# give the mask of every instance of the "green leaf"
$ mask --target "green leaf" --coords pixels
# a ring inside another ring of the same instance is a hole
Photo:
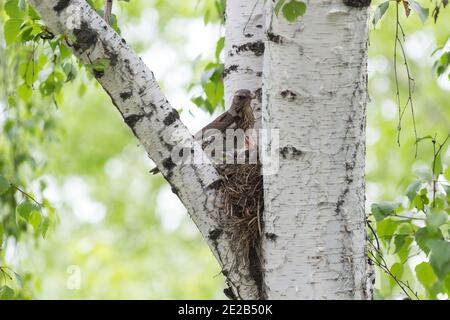
[[[426,188],[422,188],[414,199],[412,204],[415,207],[419,210],[425,211],[425,205],[429,204],[429,200],[427,196],[427,190]]]
[[[444,239],[442,233],[439,229],[430,229],[426,227],[423,227],[418,230],[415,234],[415,240],[421,250],[425,252],[427,254],[429,254],[430,250],[429,246],[428,248],[427,241],[428,241],[432,239],[438,240],[442,240]]]
[[[398,222],[394,221],[388,218],[377,222],[377,226],[376,231],[377,233],[379,238],[384,242],[389,242],[392,237],[394,236],[399,225]]]
[[[39,211],[32,211],[30,215],[28,220],[29,222],[32,226],[35,232],[37,232],[41,224],[41,215]]]
[[[390,2],[388,1],[384,1],[386,2],[381,3],[376,9],[374,14],[373,21],[372,20],[374,26],[379,22],[386,12],[389,7]]]
[[[413,11],[415,11],[419,16],[423,23],[424,22],[427,20],[427,19],[429,15],[429,9],[427,8],[423,8],[417,1],[411,0],[409,2],[409,3]]]
[[[3,285],[5,286],[0,287],[0,300],[10,300],[14,298],[14,290],[7,286],[7,285]]]
[[[205,85],[211,78],[215,71],[214,67],[209,69],[205,69],[205,71],[201,74],[201,78],[200,80],[202,85]]]
[[[410,253],[410,246],[414,239],[410,236],[402,235],[397,235],[394,240],[395,246],[395,254],[397,254],[401,261],[405,261]]]
[[[10,18],[14,18],[21,19],[21,20],[25,17],[25,13],[19,5],[19,0],[10,0],[6,2],[4,6],[5,11]]]
[[[431,250],[430,259],[430,263],[437,276],[441,279],[444,279],[446,275],[450,272],[450,242],[443,240],[428,240],[425,245]]]
[[[422,181],[417,180],[415,181],[409,185],[406,191],[406,194],[410,201],[412,202],[416,196],[422,184]]]
[[[215,76],[218,73],[215,71],[211,77],[211,80],[205,83],[203,86],[207,99],[204,104],[208,104],[206,102],[209,102],[210,106],[207,106],[208,112],[211,106],[212,107],[212,112],[216,107],[224,105],[223,104],[223,100],[224,92],[223,82]],[[217,70],[216,68],[213,70]]]
[[[433,176],[432,171],[430,168],[420,168],[415,171],[415,175],[422,180],[427,182],[431,182],[433,180]]]
[[[436,274],[434,272],[432,267],[429,263],[425,262],[422,262],[415,267],[415,271],[417,276],[417,278],[422,285],[427,289],[431,288],[434,283],[436,282],[437,278]]]
[[[450,51],[443,53],[439,60],[440,64],[445,68],[447,68],[450,63]]]
[[[224,47],[225,43],[225,37],[220,37],[216,45],[216,53],[215,51],[216,60],[219,61],[220,59],[220,55]]]
[[[32,96],[33,92],[32,88],[27,85],[24,83],[17,88],[17,90],[18,94],[21,99],[27,102]]]
[[[443,282],[444,282],[443,284],[445,292],[450,295],[450,274],[448,274],[445,278]]]
[[[17,273],[13,271],[14,276],[17,282],[22,289],[24,286],[24,281],[22,277]]]
[[[427,213],[426,223],[428,228],[429,227],[434,228],[438,228],[444,224],[448,221],[448,215],[445,211],[433,209]]]
[[[75,66],[74,65],[70,63],[65,63],[63,67],[63,70],[66,76],[66,82],[69,82],[75,79],[77,74],[77,70]]]
[[[33,20],[39,20],[41,19],[38,13],[35,11],[33,7],[29,6],[28,7],[28,17],[32,19]]]
[[[290,22],[295,22],[299,17],[304,15],[306,11],[306,5],[304,2],[295,0],[291,0],[291,1],[287,3],[282,7],[282,11],[285,18]]]
[[[4,25],[4,35],[6,44],[11,44],[17,41],[17,36],[18,36],[20,32],[20,28],[23,22],[23,20],[14,18],[6,21]]]
[[[0,196],[4,194],[10,189],[10,185],[9,181],[5,179],[1,174],[0,176]]]
[[[398,228],[397,234],[402,235],[409,235],[413,234],[414,230],[411,222],[401,222]]]
[[[394,277],[395,276],[398,280],[399,278],[400,280],[404,272],[404,265],[400,263],[395,263],[391,266],[390,271]],[[390,279],[391,288],[392,286],[393,288],[396,284],[395,280],[394,279]]]
[[[44,217],[44,218],[41,225],[41,234],[43,238],[46,238],[46,236],[50,226],[50,219],[48,217]]]
[[[396,235],[394,238],[395,249],[394,253],[398,253],[403,247],[406,242],[407,241],[405,241],[408,236],[406,235]]]
[[[71,50],[64,44],[63,43],[59,43],[59,48],[61,59],[63,60],[71,56],[72,54]]]
[[[380,203],[376,203],[372,204],[371,209],[371,211],[377,221],[380,221],[391,215],[395,214],[395,210],[400,207],[400,203],[386,202],[382,202]]]
[[[209,9],[208,8],[205,12],[203,20],[203,21],[206,26],[208,24],[210,20],[210,16],[211,14]]]
[[[23,219],[27,222],[29,222],[29,220],[33,211],[39,211],[39,207],[35,204],[29,201],[30,200],[25,200],[18,205],[16,209],[16,213],[18,217]]]

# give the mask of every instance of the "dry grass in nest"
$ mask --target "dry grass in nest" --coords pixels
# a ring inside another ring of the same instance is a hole
[[[260,249],[260,241],[263,224],[262,217],[263,209],[264,205],[263,200],[263,181],[260,164],[231,164],[229,165],[220,165],[218,169],[224,178],[223,185],[225,215],[223,218],[224,225],[231,234],[235,245],[234,252],[242,252],[242,255],[238,255],[242,260],[237,262],[251,263],[255,252],[259,255]]]

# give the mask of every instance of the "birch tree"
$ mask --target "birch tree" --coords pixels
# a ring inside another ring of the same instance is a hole
[[[267,0],[266,15],[266,32],[267,38],[264,62],[263,111],[263,127],[279,131],[279,154],[271,155],[280,159],[279,169],[274,175],[264,175],[265,201],[265,235],[263,239],[264,271],[264,284],[268,298],[330,299],[368,299],[369,295],[367,284],[367,267],[364,199],[365,125],[367,94],[367,43],[368,39],[367,10],[366,6],[352,7],[341,1],[311,1],[303,18],[292,22],[275,12],[273,2]]]
[[[303,15],[305,3],[298,1],[228,1],[225,48],[225,101],[228,109],[237,89],[250,89],[256,96],[252,106],[257,119],[257,127],[278,133],[279,140],[261,141],[261,148],[277,151],[262,153],[265,199],[264,227],[262,231],[261,274],[256,278],[249,265],[233,268],[238,252],[233,252],[230,235],[221,224],[223,201],[220,189],[222,177],[183,123],[162,92],[152,73],[119,35],[91,7],[85,0],[30,0],[51,33],[62,37],[82,63],[90,67],[94,76],[111,98],[114,105],[184,205],[217,259],[228,284],[227,295],[237,299],[317,298],[322,299],[337,298],[368,299],[370,295],[368,287],[364,203],[364,150],[365,107],[367,102],[366,66],[367,46],[367,1],[318,0],[307,2],[307,14]],[[182,156],[194,154],[202,159],[201,163],[180,164],[173,159],[180,157],[180,144],[183,148]],[[273,173],[273,162],[279,165]]]

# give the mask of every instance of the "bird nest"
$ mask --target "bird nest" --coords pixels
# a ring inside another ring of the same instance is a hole
[[[260,242],[263,225],[262,215],[264,206],[263,195],[263,180],[261,172],[261,165],[259,164],[239,164],[219,165],[218,169],[223,177],[223,186],[224,210],[223,223],[225,228],[232,236],[233,250],[236,254],[238,260],[237,265],[243,263],[251,266],[257,264],[260,259]]]

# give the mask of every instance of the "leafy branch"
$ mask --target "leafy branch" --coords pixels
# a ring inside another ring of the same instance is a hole
[[[403,276],[409,265],[405,263],[411,258],[419,255],[422,262],[415,266],[413,276],[422,286],[426,295],[430,298],[435,299],[439,293],[450,294],[447,278],[450,271],[450,244],[448,236],[450,204],[450,168],[444,168],[441,158],[444,148],[450,139],[450,133],[440,144],[435,137],[428,136],[417,140],[416,144],[421,141],[430,140],[433,145],[431,168],[416,171],[418,179],[412,182],[407,188],[405,193],[409,203],[383,202],[371,204],[371,213],[368,220],[368,228],[373,236],[372,241],[369,241],[369,255],[374,264],[391,278],[407,297],[419,298],[419,294],[410,287],[408,279]],[[390,266],[385,259],[388,255],[395,260],[399,261]],[[395,246],[392,253],[390,245]]]

